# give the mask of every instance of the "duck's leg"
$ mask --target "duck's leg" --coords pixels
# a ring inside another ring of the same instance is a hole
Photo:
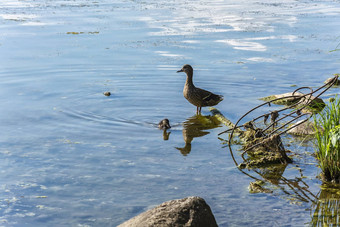
[[[197,115],[201,114],[201,108],[203,107],[197,106],[197,113],[196,111]]]

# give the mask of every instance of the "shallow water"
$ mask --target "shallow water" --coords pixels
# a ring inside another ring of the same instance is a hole
[[[320,188],[321,183],[315,176],[320,172],[313,157],[310,143],[292,142],[290,149],[297,153],[295,163],[286,167],[282,176],[294,185],[305,185],[298,194],[283,180],[267,186],[273,189],[273,194],[250,194],[247,188],[252,179],[236,168],[228,150],[218,138],[218,133],[226,129],[209,118],[195,116],[195,108],[184,99],[182,93],[186,75],[175,73],[184,63],[194,65],[196,85],[223,95],[226,99],[216,107],[228,118],[235,121],[244,113],[261,102],[257,99],[271,94],[292,91],[291,85],[317,87],[327,78],[339,72],[339,51],[330,52],[339,45],[340,1],[228,1],[117,1],[90,1],[86,0],[64,1],[31,0],[25,1],[2,0],[0,4],[0,77],[0,117],[1,121],[0,156],[1,173],[0,182],[0,224],[7,226],[114,226],[164,201],[195,195],[203,197],[209,204],[220,226],[302,226],[322,219],[323,202],[332,197]],[[157,129],[157,122],[167,117],[173,126],[166,141],[163,137],[163,132]],[[210,115],[208,109],[203,108],[203,116]],[[113,93],[109,98],[102,94],[106,91]],[[320,219],[315,213],[320,210]],[[304,192],[311,199],[305,199]],[[338,93],[334,88],[330,93]]]

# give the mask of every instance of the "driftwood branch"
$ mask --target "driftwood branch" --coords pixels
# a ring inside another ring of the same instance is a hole
[[[230,153],[235,164],[241,172],[255,180],[255,182],[250,182],[249,188],[250,192],[257,193],[270,193],[274,191],[266,188],[264,182],[266,182],[274,185],[279,189],[291,200],[295,200],[303,202],[314,202],[318,199],[309,189],[307,184],[303,180],[303,175],[301,170],[301,177],[297,177],[293,179],[286,179],[282,175],[287,165],[292,160],[287,155],[282,141],[280,135],[287,133],[290,130],[304,123],[310,123],[308,120],[315,114],[323,109],[324,105],[318,106],[317,102],[320,96],[326,92],[331,87],[339,82],[339,75],[335,75],[334,78],[328,80],[326,84],[315,90],[309,87],[302,87],[295,90],[288,96],[267,100],[262,104],[250,110],[245,114],[234,124],[224,116],[221,112],[214,108],[209,108],[213,115],[229,129],[219,134],[229,133],[229,138],[228,142]],[[268,111],[258,116],[253,117],[250,121],[243,123],[242,121],[252,115],[254,111],[262,107],[271,106],[278,101],[288,99],[295,100],[291,103],[285,103],[286,106],[277,110]],[[242,154],[243,163],[238,164],[234,156],[232,149],[232,143],[236,134],[241,141],[243,153]],[[308,89],[310,93],[304,94],[299,92],[304,89]],[[252,175],[251,172],[255,173],[259,176]],[[268,164],[271,168],[265,168]],[[270,118],[270,122],[266,121]],[[247,171],[246,168],[252,172]]]

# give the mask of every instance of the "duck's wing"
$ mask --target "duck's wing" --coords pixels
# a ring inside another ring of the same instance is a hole
[[[223,96],[222,95],[218,95],[211,92],[207,91],[203,89],[197,88],[198,92],[200,95],[204,105],[215,105],[222,101],[223,100]]]
[[[214,100],[212,101],[219,101],[219,102],[223,100],[223,96],[222,95],[218,95],[211,93],[202,99],[207,102]]]

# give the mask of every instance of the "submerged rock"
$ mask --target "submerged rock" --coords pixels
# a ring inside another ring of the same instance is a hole
[[[274,100],[276,101],[271,102],[277,105],[284,105],[289,106],[294,104],[298,104],[293,108],[299,108],[309,103],[310,104],[301,111],[305,112],[309,112],[308,113],[316,111],[320,111],[324,108],[325,104],[323,100],[320,98],[316,98],[313,96],[309,96],[311,95],[303,96],[306,95],[300,92],[295,92],[293,97],[293,92],[288,92],[288,93],[273,95],[261,98],[261,100],[266,101],[266,102]],[[274,99],[278,99],[280,100],[276,100]]]
[[[262,181],[256,181],[254,182],[250,182],[250,184],[248,188],[250,193],[273,193],[273,191],[265,188],[263,186],[264,182]]]
[[[331,81],[335,79],[336,78],[332,77],[327,79],[324,81],[324,84],[327,84],[333,82]],[[334,86],[339,86],[340,85],[340,81],[338,78],[333,85]]]
[[[295,135],[311,135],[315,134],[315,126],[313,122],[307,121],[303,123],[300,123],[304,120],[301,120],[292,125],[290,130],[288,130],[288,133]],[[298,126],[295,126],[296,125]]]
[[[243,147],[243,149],[247,151],[247,153],[251,158],[243,161],[245,165],[239,165],[239,168],[249,168],[247,169],[265,167],[269,165],[278,164],[286,164],[292,162],[291,158],[287,156],[286,151],[284,147],[280,136],[277,134],[267,137],[262,137],[263,135],[259,137],[255,137],[256,130],[248,130],[245,134],[247,135],[248,139]],[[255,148],[254,145],[258,145]],[[250,135],[253,133],[253,136]]]
[[[208,204],[202,198],[195,196],[182,199],[168,201],[163,203],[158,206],[143,213],[139,215],[134,217],[118,226],[119,227],[152,227],[156,226],[169,227],[181,226],[202,227],[218,227],[215,219]]]

